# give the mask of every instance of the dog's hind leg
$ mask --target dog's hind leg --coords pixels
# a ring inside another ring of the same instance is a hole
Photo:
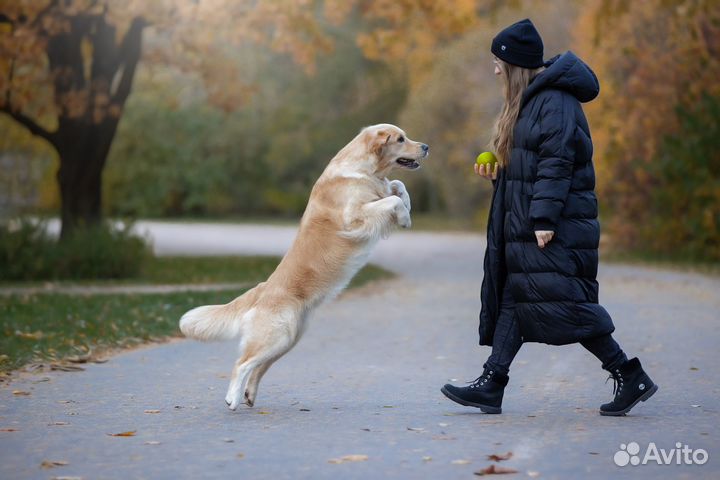
[[[257,384],[260,378],[274,361],[282,356],[292,347],[293,342],[288,336],[284,335],[271,345],[263,345],[259,342],[246,342],[243,354],[236,362],[231,376],[231,380],[225,400],[231,410],[235,410],[239,405],[244,397],[252,401],[246,402],[250,407],[254,403],[254,399],[257,389]],[[250,388],[248,380],[255,371],[262,368],[254,386],[255,393],[251,397],[242,394],[243,388],[247,383]]]
[[[262,364],[257,366],[251,373],[248,379],[247,386],[245,392],[245,403],[251,408],[254,404],[257,394],[259,383],[262,378],[267,371],[277,359],[278,358],[271,359]]]
[[[255,366],[256,364],[252,359],[247,357],[247,355],[243,355],[236,361],[231,375],[231,379],[225,399],[226,403],[231,410],[235,410],[240,403],[240,393],[247,377]]]

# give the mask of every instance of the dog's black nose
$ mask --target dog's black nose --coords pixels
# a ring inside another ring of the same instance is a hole
[[[428,152],[429,148],[430,147],[426,144],[422,144],[421,147],[424,152]]]

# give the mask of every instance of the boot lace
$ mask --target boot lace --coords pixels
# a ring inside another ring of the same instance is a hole
[[[605,383],[607,383],[608,380],[613,379],[613,393],[617,398],[621,393],[621,391],[624,384],[624,380],[622,374],[619,369],[615,369],[615,371],[610,373]]]
[[[482,387],[486,383],[491,380],[493,372],[492,370],[485,372],[480,376],[471,382],[466,382],[469,384],[469,388],[473,389]]]

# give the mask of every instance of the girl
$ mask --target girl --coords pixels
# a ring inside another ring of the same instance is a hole
[[[498,162],[493,169],[475,165],[476,174],[493,181],[494,190],[488,224],[479,330],[481,345],[492,345],[492,352],[484,366],[483,374],[467,387],[445,385],[441,391],[450,399],[463,405],[477,407],[487,413],[501,413],[501,405],[511,363],[524,341],[561,345],[579,342],[600,360],[615,382],[613,401],[600,407],[600,415],[623,416],[640,401],[646,401],[658,388],[644,371],[637,357],[629,360],[611,334],[614,330],[612,319],[598,301],[597,281],[599,226],[590,132],[580,104],[594,99],[599,93],[598,80],[590,68],[569,51],[544,63],[541,37],[530,20],[526,19],[507,27],[493,39],[491,51],[495,56],[495,74],[500,75],[504,84],[505,103],[497,121],[492,143]]]

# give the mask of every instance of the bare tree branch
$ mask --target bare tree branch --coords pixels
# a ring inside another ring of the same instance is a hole
[[[135,72],[136,67],[141,55],[142,31],[147,23],[142,17],[136,17],[125,35],[119,50],[118,60],[122,63],[122,75],[115,92],[112,97],[112,103],[122,106],[125,102],[130,93]]]
[[[55,146],[56,137],[54,132],[50,132],[38,124],[32,119],[21,112],[13,111],[9,105],[0,105],[0,111],[7,114],[20,124],[27,128],[32,134],[43,138]]]

